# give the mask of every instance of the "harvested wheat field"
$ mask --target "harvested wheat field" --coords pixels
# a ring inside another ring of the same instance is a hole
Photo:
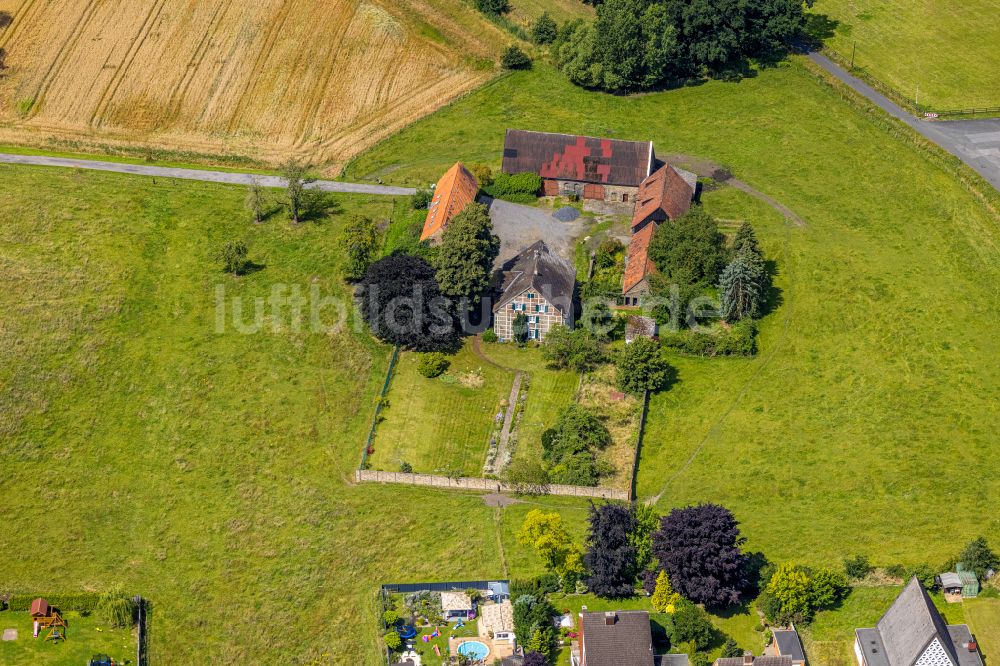
[[[292,155],[334,168],[375,142],[492,77],[498,47],[506,42],[500,31],[458,0],[395,0],[386,3],[352,0],[0,0],[0,10],[12,18],[0,31],[0,48],[5,49],[7,66],[0,77],[0,141],[86,145],[138,145],[189,153],[236,155],[273,164]]]

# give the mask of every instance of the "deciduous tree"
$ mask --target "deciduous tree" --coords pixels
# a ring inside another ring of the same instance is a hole
[[[443,294],[456,299],[465,298],[475,305],[489,286],[493,264],[499,252],[500,240],[493,232],[492,222],[485,206],[478,203],[472,203],[452,219],[442,235],[440,249],[434,261],[437,279]]]
[[[653,549],[661,568],[666,571],[676,591],[694,602],[716,607],[724,607],[738,602],[741,593],[748,585],[746,573],[747,557],[739,550],[744,541],[734,516],[727,508],[714,504],[703,504],[673,510],[661,519],[661,527],[653,536]]]
[[[661,570],[657,576],[655,588],[651,598],[651,605],[659,612],[669,614],[673,614],[676,609],[676,605],[681,599],[680,595],[674,591],[668,576],[665,571]]]
[[[288,206],[290,218],[294,224],[298,224],[305,208],[306,198],[306,187],[316,180],[314,176],[310,175],[308,166],[299,160],[290,159],[280,167],[281,174],[286,181],[286,201]]]
[[[585,327],[571,329],[562,325],[554,325],[547,331],[542,347],[542,357],[548,362],[558,368],[570,368],[579,373],[590,369],[604,361],[605,357],[603,345],[599,337]]]
[[[216,257],[223,265],[224,271],[237,275],[241,274],[246,268],[248,264],[248,246],[242,241],[229,241],[217,252]]]
[[[561,516],[557,512],[546,513],[534,508],[527,514],[517,535],[520,544],[533,548],[546,564],[547,568],[562,577],[568,574],[578,576],[582,571],[582,560],[579,551],[563,524]]]
[[[586,583],[590,592],[604,598],[624,598],[633,596],[636,567],[636,552],[630,537],[636,527],[635,518],[630,508],[619,504],[605,503],[598,506],[591,502],[589,512],[589,532],[584,562],[589,574]]]
[[[364,274],[375,257],[379,244],[379,232],[377,224],[371,219],[362,215],[354,214],[349,217],[345,226],[345,237],[348,261],[347,263],[346,276],[351,279],[357,280]]]
[[[645,337],[639,337],[623,347],[616,360],[616,383],[619,389],[627,393],[640,394],[647,390],[653,392],[663,387],[666,382],[670,368],[663,356],[658,342]]]
[[[959,559],[965,567],[974,571],[981,581],[985,579],[987,572],[991,570],[995,572],[1000,569],[1000,559],[995,552],[991,550],[985,537],[980,536],[969,543],[963,550]]]

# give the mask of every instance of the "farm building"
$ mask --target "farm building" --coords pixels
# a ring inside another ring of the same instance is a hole
[[[599,212],[632,215],[640,185],[653,172],[656,162],[652,143],[508,129],[505,138],[502,169],[507,174],[526,172],[536,173],[543,179],[543,193],[548,196],[574,196],[583,200],[585,208]]]
[[[570,325],[573,320],[573,303],[575,283],[575,270],[569,262],[550,251],[543,241],[537,241],[503,264],[500,271],[500,294],[493,307],[494,329],[500,341],[511,341],[514,336],[514,319],[522,313],[527,319],[527,338],[533,340],[543,340],[551,327],[557,324]]]
[[[806,661],[801,639],[793,626],[791,629],[783,630],[776,629],[772,630],[773,644],[772,642],[773,650],[779,656],[785,656],[791,659],[792,666],[805,666]]]
[[[980,591],[980,583],[974,571],[966,570],[960,562],[954,572],[947,572],[939,574],[936,579],[944,594],[947,601],[956,603],[964,598],[976,598]]]
[[[479,187],[476,178],[458,161],[441,178],[436,184],[420,238],[421,241],[429,240],[433,243],[440,241],[440,237],[452,218],[460,213],[466,206],[475,201]]]
[[[648,254],[649,245],[657,228],[655,224],[648,224],[632,235],[627,249],[626,260],[622,289],[622,304],[627,307],[638,307],[641,301],[650,291],[649,277],[656,271],[655,267]]]
[[[654,666],[654,654],[649,615],[646,611],[611,611],[613,612],[580,613],[580,636],[571,649],[571,665],[576,666]]]
[[[913,577],[875,627],[856,629],[855,653],[859,666],[983,666],[983,661],[975,641],[967,625],[947,625],[918,579]]]
[[[697,186],[697,175],[669,164],[665,164],[641,183],[637,197],[630,230],[635,233],[650,224],[658,224],[664,221],[677,219],[686,213],[695,197]]]
[[[755,656],[749,652],[740,657],[717,658],[712,666],[792,666],[792,658],[786,655],[767,655]]]

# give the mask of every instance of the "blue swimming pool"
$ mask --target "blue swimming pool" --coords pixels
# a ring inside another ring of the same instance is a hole
[[[490,653],[490,649],[483,643],[479,641],[468,641],[463,643],[457,648],[457,652],[461,655],[466,656],[472,659],[480,661],[484,661]]]

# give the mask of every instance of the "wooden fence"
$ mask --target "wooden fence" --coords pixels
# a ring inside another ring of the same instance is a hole
[[[355,472],[356,482],[390,483],[423,486],[453,490],[469,490],[479,492],[505,492],[518,493],[526,491],[523,487],[496,480],[470,477],[451,478],[446,476],[360,469]],[[561,485],[557,484],[538,485],[530,490],[535,494],[586,497],[627,501],[631,499],[630,492],[614,488]]]

